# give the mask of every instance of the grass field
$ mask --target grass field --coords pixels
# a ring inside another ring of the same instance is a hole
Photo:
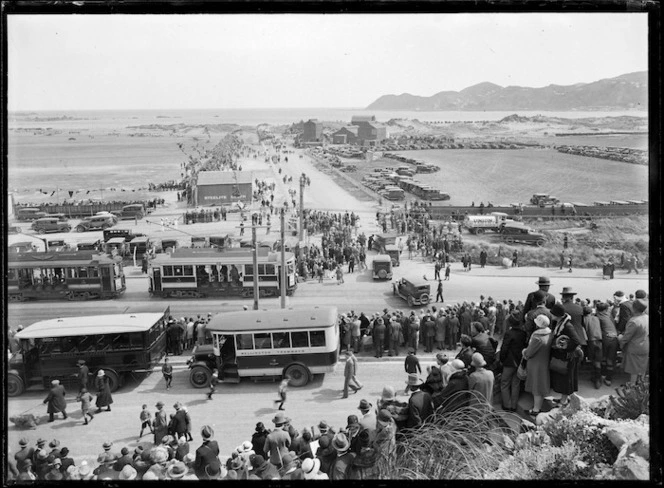
[[[441,171],[430,174],[416,174],[415,179],[451,194],[450,205],[468,205],[473,201],[477,204],[490,201],[496,205],[517,202],[527,203],[533,193],[542,192],[553,194],[563,201],[591,203],[596,200],[648,199],[648,167],[600,159],[564,154],[551,149],[489,150],[436,150],[406,151],[398,154],[411,158],[422,160],[440,167]],[[370,163],[356,162],[358,181],[363,175],[373,173],[373,168],[401,165],[396,160],[380,159]]]

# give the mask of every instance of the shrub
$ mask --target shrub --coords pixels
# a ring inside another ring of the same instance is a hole
[[[629,419],[633,420],[637,418],[642,414],[649,414],[649,375],[642,382],[635,384],[629,382],[624,386],[615,389],[617,396],[610,395],[611,409],[611,418],[616,419]]]
[[[574,441],[568,441],[559,446],[547,445],[535,448],[529,448],[517,450],[514,455],[502,461],[497,470],[486,475],[485,479],[532,480],[540,479],[551,480],[590,479],[594,475],[593,470],[588,464],[581,460],[581,451]]]
[[[611,442],[602,431],[606,421],[589,412],[580,412],[570,417],[559,416],[555,420],[547,423],[543,426],[543,430],[548,434],[552,445],[558,447],[569,441],[573,441],[580,449],[582,460],[592,466],[602,463],[613,464],[617,458],[618,450]]]

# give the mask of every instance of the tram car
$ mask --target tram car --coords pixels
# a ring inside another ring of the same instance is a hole
[[[101,298],[114,298],[123,294],[126,288],[125,279],[121,259],[113,258],[94,251],[51,251],[43,253],[37,252],[8,254],[8,267],[7,290],[10,301],[24,301],[30,299],[58,299],[81,300]]]
[[[255,275],[253,263],[253,251],[245,248],[233,249],[203,248],[179,248],[170,253],[159,254],[151,260],[148,273],[150,281],[149,292],[152,297],[175,298],[195,298],[229,296],[253,297],[253,290]],[[259,297],[280,296],[280,280],[281,258],[280,253],[272,252],[267,248],[259,247],[257,253]],[[295,272],[295,255],[286,251],[286,293],[291,296],[297,288]]]

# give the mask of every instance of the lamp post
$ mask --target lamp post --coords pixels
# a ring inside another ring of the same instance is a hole
[[[286,308],[286,270],[285,247],[285,209],[282,207],[280,210],[280,218],[281,228],[280,232],[281,244],[281,266],[280,275],[281,305],[282,309]]]

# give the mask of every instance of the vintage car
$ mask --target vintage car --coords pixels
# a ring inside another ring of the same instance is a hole
[[[517,222],[513,223],[502,226],[501,233],[502,238],[507,244],[518,243],[533,244],[539,247],[545,244],[546,238],[543,234],[531,229],[524,225]]]
[[[67,221],[63,221],[57,218],[47,217],[43,218],[40,218],[32,222],[31,228],[41,234],[52,232],[69,232],[71,229],[71,225]]]
[[[372,268],[372,275],[373,279],[391,279],[393,275],[392,264],[392,260],[390,256],[386,254],[380,254],[373,257]]]
[[[124,206],[121,210],[112,212],[115,215],[121,220],[128,219],[142,219],[146,213],[145,208],[142,204],[133,204]]]
[[[417,306],[428,305],[431,299],[430,284],[425,281],[414,281],[403,278],[393,284],[393,292],[395,296],[399,296],[405,300],[410,307]]]
[[[81,221],[76,227],[77,232],[93,231],[98,230],[103,230],[113,226],[115,222],[112,216],[104,215],[95,215],[97,216],[87,217],[81,220]]]

